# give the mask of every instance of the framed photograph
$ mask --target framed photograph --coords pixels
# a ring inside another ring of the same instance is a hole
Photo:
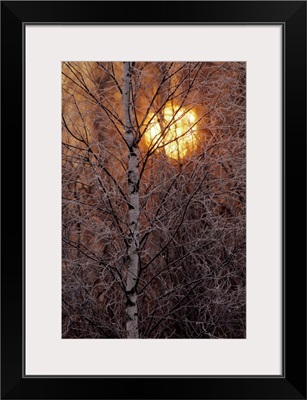
[[[3,399],[257,399],[306,399],[306,1],[103,2],[26,2],[2,1],[1,6],[2,46],[2,212],[1,395]]]

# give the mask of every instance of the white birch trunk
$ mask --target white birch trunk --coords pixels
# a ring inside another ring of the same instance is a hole
[[[139,163],[139,151],[133,130],[131,110],[131,62],[123,62],[123,104],[125,132],[125,138],[129,149],[128,160],[128,190],[129,212],[129,233],[128,244],[127,267],[126,292],[127,298],[126,311],[127,319],[126,324],[127,338],[139,338],[138,325],[138,314],[137,301],[136,284],[139,271],[139,212],[139,171],[138,167]]]

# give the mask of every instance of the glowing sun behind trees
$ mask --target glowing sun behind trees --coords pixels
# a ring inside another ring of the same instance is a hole
[[[84,338],[153,339],[233,339],[246,337],[246,220],[246,64],[242,62],[62,62],[62,337],[68,339]]]
[[[149,127],[145,133],[145,141],[149,149],[165,152],[167,156],[173,159],[181,159],[188,155],[191,151],[195,150],[197,144],[196,127],[196,117],[193,111],[182,107],[171,105],[167,105],[161,112],[160,115],[156,113],[151,115],[149,121]]]

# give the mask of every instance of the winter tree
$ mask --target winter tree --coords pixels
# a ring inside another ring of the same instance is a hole
[[[246,117],[245,62],[64,62],[62,66],[62,237],[63,241],[62,262],[62,338],[245,338],[246,304],[245,259]]]

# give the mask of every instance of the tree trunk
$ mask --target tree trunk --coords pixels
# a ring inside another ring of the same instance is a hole
[[[137,141],[133,129],[131,107],[131,87],[132,67],[130,62],[123,62],[123,105],[124,115],[125,139],[129,150],[128,157],[128,179],[129,223],[128,251],[127,258],[127,268],[126,291],[127,300],[126,307],[126,314],[127,318],[126,322],[127,338],[139,338],[138,325],[138,318],[137,299],[136,286],[139,270],[139,192],[139,151]]]

